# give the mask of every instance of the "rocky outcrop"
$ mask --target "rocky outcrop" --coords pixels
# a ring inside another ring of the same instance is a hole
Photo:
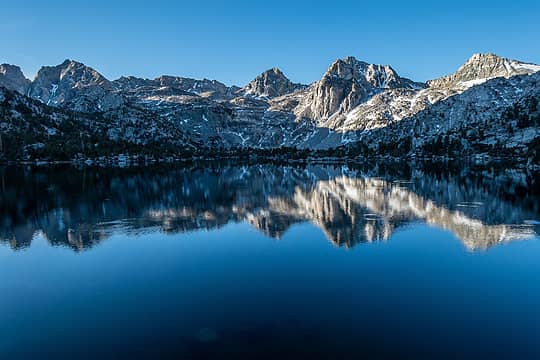
[[[269,98],[273,98],[293,93],[306,87],[305,85],[300,84],[296,84],[291,81],[277,68],[272,69],[264,72],[258,76],[251,82],[243,88],[243,95],[248,96],[262,97]]]
[[[58,66],[47,66],[40,69],[36,77],[30,86],[28,93],[29,96],[51,106],[63,106],[79,112],[90,112],[103,111],[120,107],[123,103],[123,99],[112,92],[113,88],[111,82],[95,70],[81,63],[71,60],[66,60]]]
[[[475,54],[453,74],[427,82],[430,88],[437,88],[450,89],[454,88],[461,89],[465,89],[482,83],[490,79],[501,77],[508,78],[518,75],[530,75],[540,70],[540,66],[526,63],[509,59],[493,54]]]
[[[0,86],[7,88],[7,89],[16,91],[22,94],[26,94],[31,82],[24,75],[19,67],[17,66],[6,64],[0,64]]]
[[[388,89],[407,88],[420,88],[423,84],[417,84],[407,79],[399,77],[395,70],[388,65],[375,65],[359,61],[353,57],[349,57],[335,61],[323,76],[321,80],[310,86],[295,112],[300,117],[304,117],[319,121],[328,119],[333,116],[346,114],[360,104],[368,100],[375,95]]]

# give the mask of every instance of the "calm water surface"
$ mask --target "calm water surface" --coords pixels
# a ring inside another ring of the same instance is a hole
[[[429,165],[395,168],[384,166],[299,166],[206,164],[181,167],[126,169],[27,168],[13,167],[0,169],[0,351],[1,359],[164,358],[198,359],[229,358],[287,359],[430,358],[487,358],[540,359],[540,177],[512,170],[448,170]]]

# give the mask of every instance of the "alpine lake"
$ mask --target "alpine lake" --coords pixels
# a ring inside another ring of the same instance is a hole
[[[178,359],[540,359],[540,174],[497,166],[470,167],[463,164],[298,164],[213,162],[196,162],[183,164],[139,167],[43,166],[7,166],[0,169],[0,359],[106,359],[111,358]]]

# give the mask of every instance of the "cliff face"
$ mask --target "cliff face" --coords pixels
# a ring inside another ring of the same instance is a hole
[[[320,81],[317,82],[310,87],[296,110],[298,116],[305,117],[319,121],[325,120],[331,117],[346,114],[360,104],[367,101],[376,94],[387,90],[401,88],[405,89],[422,87],[422,84],[416,84],[409,80],[399,77],[393,68],[387,65],[375,65],[359,61],[353,57],[338,60],[331,65]]]
[[[113,93],[113,87],[110,81],[95,70],[81,63],[66,59],[63,63],[57,66],[47,66],[40,69],[36,77],[29,87],[28,94],[29,96],[42,102],[47,105],[68,108],[80,112],[97,112],[117,108],[123,105],[123,98]]]
[[[19,67],[17,66],[6,64],[0,64],[0,87],[4,87],[10,90],[13,90],[21,94],[26,94],[27,90],[31,83],[24,75]]]

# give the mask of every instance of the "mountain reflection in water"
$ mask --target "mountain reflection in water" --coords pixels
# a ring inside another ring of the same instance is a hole
[[[451,231],[470,250],[486,249],[501,243],[535,237],[539,231],[540,195],[538,177],[513,170],[466,170],[450,171],[424,166],[394,168],[389,166],[360,167],[327,165],[281,166],[269,164],[249,165],[210,164],[202,165],[122,169],[82,168],[65,167],[35,168],[8,167],[0,170],[2,192],[0,196],[0,239],[14,249],[29,247],[35,234],[42,234],[51,245],[67,246],[77,251],[93,247],[117,232],[136,234],[142,231],[159,231],[174,233],[219,228],[231,222],[247,222],[270,237],[278,239],[295,223],[310,222],[321,228],[329,240],[339,246],[352,247],[358,244],[390,239],[396,230],[413,222],[422,222]]]

